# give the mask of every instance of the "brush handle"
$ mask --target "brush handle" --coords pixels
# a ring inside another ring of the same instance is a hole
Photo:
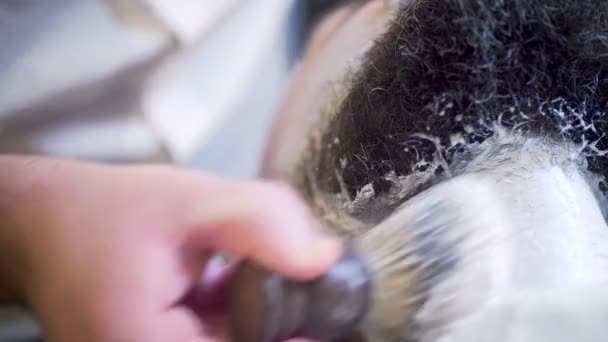
[[[370,307],[371,285],[369,272],[362,259],[349,248],[336,264],[326,273],[313,281],[305,282],[297,282],[271,272],[249,261],[245,261],[239,266],[230,295],[230,326],[231,342],[277,342],[297,337],[310,338],[320,341],[337,341],[349,336],[366,314]]]

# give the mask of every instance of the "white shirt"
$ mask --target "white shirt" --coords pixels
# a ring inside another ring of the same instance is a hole
[[[255,115],[267,115],[269,104],[277,102],[289,69],[287,39],[289,24],[288,16],[296,1],[272,0],[21,0],[0,3],[0,41],[3,47],[0,53],[0,153],[39,153],[109,161],[162,161],[191,164],[214,128],[235,111],[251,89],[263,89],[264,113],[256,113],[253,107],[250,119]],[[265,67],[267,76],[257,74]]]

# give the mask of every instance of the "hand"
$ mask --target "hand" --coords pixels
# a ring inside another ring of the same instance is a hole
[[[11,210],[0,210],[13,216],[8,222],[18,222],[6,229],[0,238],[10,236],[11,246],[20,246],[21,250],[11,249],[26,272],[11,272],[21,293],[38,315],[47,341],[70,342],[92,341],[129,342],[221,341],[223,330],[218,334],[208,331],[210,321],[200,321],[207,305],[222,303],[221,285],[230,272],[221,272],[214,277],[205,277],[206,262],[213,253],[225,252],[238,257],[249,257],[279,273],[303,280],[318,276],[336,261],[341,251],[339,243],[321,234],[304,206],[292,191],[280,184],[249,181],[231,181],[208,175],[159,166],[110,166],[71,161],[40,158],[32,159],[0,157],[3,180],[0,186],[5,196],[11,189],[20,194],[18,203],[12,203]],[[197,299],[194,310],[180,304],[193,293]]]

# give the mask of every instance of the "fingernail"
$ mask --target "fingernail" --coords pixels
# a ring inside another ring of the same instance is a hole
[[[327,258],[338,257],[341,253],[342,248],[342,244],[340,240],[336,238],[332,237],[324,237],[318,244],[316,248],[317,255],[321,258]]]
[[[298,268],[302,270],[307,270],[304,275],[308,277],[316,277],[323,273],[336,262],[337,262],[342,252],[342,245],[339,239],[331,237],[324,237],[319,240],[314,241],[304,253],[300,254],[300,258],[296,261]]]
[[[309,253],[314,253],[313,255],[319,259],[325,260],[333,258],[338,258],[341,253],[342,249],[342,243],[340,239],[336,236],[332,234],[324,227],[320,223],[313,221],[312,237],[311,246],[314,248],[309,249]]]

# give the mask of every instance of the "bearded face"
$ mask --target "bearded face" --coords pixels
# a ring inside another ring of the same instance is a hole
[[[320,24],[278,117],[266,156],[264,175],[287,180],[298,189],[328,229],[357,245],[372,272],[373,305],[361,326],[361,335],[369,341],[603,341],[606,312],[604,285],[608,276],[608,238],[606,194],[608,139],[608,2],[597,0],[416,0],[360,2],[337,10]]]

